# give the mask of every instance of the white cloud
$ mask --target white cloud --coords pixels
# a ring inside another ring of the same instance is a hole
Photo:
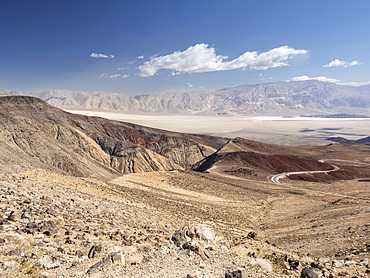
[[[353,66],[359,65],[360,64],[357,60],[350,62],[343,61],[338,59],[336,59],[327,64],[322,67],[340,67],[347,68]]]
[[[122,67],[117,69],[123,71],[124,70],[128,70],[128,67]]]
[[[337,85],[350,86],[357,87],[359,86],[370,85],[370,81],[364,82],[340,82],[340,80],[323,76],[313,77],[312,78],[307,76],[297,76],[299,77],[294,77],[290,80],[288,81],[302,81],[315,80],[319,81],[324,82],[336,83]]]
[[[338,83],[338,85],[349,86],[357,87],[360,86],[366,85],[370,85],[370,81],[366,81],[368,82],[352,82],[342,83]]]
[[[129,77],[129,75],[128,74],[124,75],[118,74],[109,75],[105,73],[102,73],[99,78],[104,79],[110,79],[125,78]]]
[[[136,58],[138,59],[144,59],[144,57],[145,56],[141,55]]]
[[[193,85],[192,84],[188,82],[189,83],[185,83],[189,86],[187,87],[193,87]]]
[[[120,74],[116,74],[108,76],[108,79],[118,79],[116,78],[120,77],[122,76]]]
[[[90,57],[95,58],[108,58],[113,59],[115,56],[112,54],[108,55],[95,53],[91,53],[90,56]]]
[[[155,75],[158,70],[163,69],[173,70],[172,75],[183,73],[195,73],[219,71],[248,68],[254,70],[265,70],[272,68],[284,66],[288,66],[288,60],[297,55],[303,54],[307,54],[308,50],[295,49],[285,46],[275,48],[266,52],[259,53],[255,51],[251,52],[246,52],[234,60],[228,61],[223,61],[228,58],[227,56],[217,55],[214,48],[202,43],[190,47],[186,50],[181,52],[177,51],[168,55],[156,57],[152,57],[142,65],[137,68],[140,70],[139,76],[146,77]]]
[[[135,60],[128,62],[130,64],[131,65],[137,62],[137,60]]]
[[[297,76],[299,77],[294,77],[289,81],[302,81],[315,80],[323,82],[327,82],[334,83],[340,82],[340,80],[332,78],[329,78],[324,76],[312,77],[312,78],[308,76]]]

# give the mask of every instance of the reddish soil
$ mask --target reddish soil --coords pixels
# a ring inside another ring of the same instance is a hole
[[[233,152],[217,154],[211,156],[204,160],[203,162],[196,170],[201,171],[205,171],[215,166],[219,172],[243,178],[262,180],[266,180],[271,175],[284,172],[299,171],[323,171],[332,169],[332,165],[325,163],[321,163],[314,159],[302,158],[286,155],[277,154],[269,155],[252,152],[244,152],[240,151],[238,152]]]
[[[315,182],[319,182],[323,183],[331,181],[348,180],[359,179],[357,178],[366,180],[370,175],[370,167],[358,166],[354,165],[353,167],[340,165],[336,162],[332,163],[341,167],[338,171],[334,171],[326,174],[325,173],[313,174],[308,174],[290,175],[288,178],[292,180],[298,180]]]

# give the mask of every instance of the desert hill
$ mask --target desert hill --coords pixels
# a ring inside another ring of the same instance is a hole
[[[65,112],[46,103],[35,97],[23,96],[0,96],[1,151],[0,158],[1,172],[21,171],[26,169],[39,168],[58,170],[71,175],[84,176],[94,175],[108,177],[122,173],[162,170],[183,169],[189,167],[196,162],[209,155],[225,143],[226,139],[203,136],[194,136],[158,130],[131,124],[106,120],[101,118],[76,115]]]
[[[212,92],[182,92],[159,95],[148,94],[146,95],[126,96],[118,94],[109,94],[102,92],[89,92],[58,90],[48,90],[34,95],[50,104],[62,109],[115,110],[126,111],[159,112],[193,114],[264,115],[300,115],[304,114],[313,115],[320,113],[356,113],[368,115],[370,104],[370,86],[352,87],[317,81],[292,81],[290,82],[279,82],[240,86],[231,88],[227,88]],[[3,90],[2,93],[20,93]]]
[[[262,143],[242,138],[236,138],[231,140],[216,152],[193,165],[192,169],[196,171],[232,176],[242,178],[261,180],[265,180],[274,175],[285,172],[308,171],[324,171],[332,169],[331,163],[322,163],[318,160],[325,158],[345,158],[357,161],[362,159],[366,161],[369,159],[365,154],[370,151],[370,146],[365,138],[357,142],[347,142],[353,144],[343,145],[333,145],[317,147],[303,146],[282,146]],[[339,170],[325,175],[320,175],[321,179],[316,178],[311,175],[300,175],[301,179],[313,180],[323,182],[330,180],[343,180],[366,177],[370,176],[370,171],[366,168],[349,168],[343,167]],[[291,176],[292,179],[297,179],[297,176]],[[353,152],[351,155],[345,152]]]
[[[294,148],[275,145],[265,144],[241,138],[235,138],[226,144],[216,152],[210,156],[197,163],[193,166],[193,170],[203,172],[213,172],[231,175],[244,178],[260,179],[265,180],[269,175],[292,171],[307,170],[325,170],[330,169],[330,165],[324,163],[320,163],[316,160],[311,158],[305,158],[304,152],[298,157]]]

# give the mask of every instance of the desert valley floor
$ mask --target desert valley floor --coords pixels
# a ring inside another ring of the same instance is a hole
[[[66,110],[72,113],[103,117],[108,119],[124,121],[151,127],[179,132],[199,134],[206,134],[230,138],[241,137],[262,142],[286,145],[324,145],[330,143],[325,138],[332,137],[344,137],[351,140],[356,140],[368,136],[370,129],[370,118],[321,118],[299,117],[263,116],[218,116],[196,115],[163,114],[153,113],[133,113],[110,111]]]

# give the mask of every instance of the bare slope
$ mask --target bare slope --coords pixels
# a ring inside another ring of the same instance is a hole
[[[70,177],[42,170],[34,170],[22,173],[0,175],[2,201],[0,205],[0,253],[1,277],[60,277],[61,273],[66,277],[184,277],[197,271],[209,277],[225,277],[225,272],[231,267],[245,271],[246,277],[299,277],[303,268],[318,265],[316,272],[335,276],[345,270],[348,274],[344,277],[366,277],[369,246],[368,211],[364,208],[367,204],[362,201],[338,199],[332,196],[319,196],[311,194],[298,194],[289,190],[278,188],[273,184],[222,178],[207,174],[180,171],[128,174],[109,183],[89,178]],[[190,225],[205,225],[215,232],[216,237],[209,249],[176,246],[172,239],[175,231]],[[297,266],[289,263],[289,259],[300,262]],[[198,250],[204,250],[206,257]],[[258,267],[257,259],[263,267]]]
[[[226,141],[222,138],[200,137],[153,129],[131,124],[113,121],[95,117],[89,117],[71,114],[51,106],[37,98],[21,96],[1,96],[0,101],[0,123],[1,147],[0,160],[1,172],[7,172],[18,171],[33,168],[49,168],[73,175],[84,176],[94,175],[108,177],[119,173],[140,172],[186,168],[212,153]]]
[[[201,172],[209,172],[249,179],[263,180],[268,181],[272,175],[274,175],[285,172],[308,171],[324,171],[334,168],[328,163],[322,163],[317,160],[328,158],[336,158],[367,162],[370,158],[367,154],[370,153],[370,144],[352,144],[324,146],[319,147],[311,146],[283,146],[267,144],[241,138],[236,138],[231,140],[215,153],[192,166],[192,169]],[[309,180],[319,182],[326,182],[330,180],[346,180],[367,177],[370,175],[370,170],[365,167],[347,167],[343,166],[340,170],[323,175],[313,175],[288,176],[293,179]]]

